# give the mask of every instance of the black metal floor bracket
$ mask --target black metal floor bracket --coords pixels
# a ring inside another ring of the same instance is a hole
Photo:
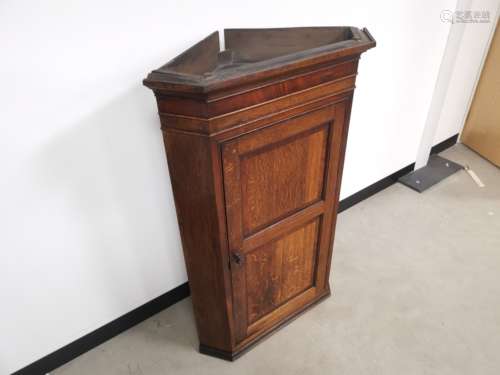
[[[416,170],[398,179],[399,182],[412,189],[420,193],[424,191],[463,168],[463,166],[437,155],[431,155],[426,166]]]

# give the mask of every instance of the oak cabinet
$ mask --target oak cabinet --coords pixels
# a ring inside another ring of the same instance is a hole
[[[328,281],[337,208],[352,97],[360,54],[376,44],[368,31],[349,27],[326,27],[322,28],[260,29],[225,29],[226,50],[220,51],[218,34],[214,33],[159,69],[150,73],[143,83],[154,91],[160,116],[200,344],[200,352],[227,359],[234,359],[259,340],[329,294],[330,290]]]

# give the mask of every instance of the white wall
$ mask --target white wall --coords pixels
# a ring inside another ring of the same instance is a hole
[[[353,109],[342,193],[345,197],[414,161],[448,31],[448,25],[440,21],[439,14],[442,9],[454,9],[455,0],[426,1],[284,1],[188,1],[144,0],[140,2],[112,1],[49,1],[3,0],[0,4],[0,40],[2,48],[0,63],[0,160],[1,164],[0,225],[0,256],[2,267],[0,278],[0,373],[9,373],[26,365],[184,282],[186,278],[155,102],[152,93],[140,84],[145,75],[215,29],[227,27],[274,27],[320,25],[344,25],[367,26],[377,40],[379,46],[363,55]],[[446,128],[439,139],[452,135]]]

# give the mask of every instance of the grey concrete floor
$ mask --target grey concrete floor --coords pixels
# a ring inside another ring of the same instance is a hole
[[[487,187],[480,189],[464,171],[459,172],[422,194],[418,194],[399,184],[394,185],[339,215],[331,279],[333,295],[263,342],[234,363],[227,362],[199,354],[190,298],[186,299],[52,372],[58,375],[90,374],[94,375],[237,374],[357,374],[419,374],[482,374],[500,374],[500,170],[460,144],[442,154],[460,164],[469,164],[482,179]]]

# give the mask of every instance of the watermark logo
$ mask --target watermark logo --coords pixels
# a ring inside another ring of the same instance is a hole
[[[442,10],[440,14],[440,18],[442,22],[451,23],[453,24],[458,23],[490,23],[490,12],[483,10],[459,10],[455,11],[447,10]]]

